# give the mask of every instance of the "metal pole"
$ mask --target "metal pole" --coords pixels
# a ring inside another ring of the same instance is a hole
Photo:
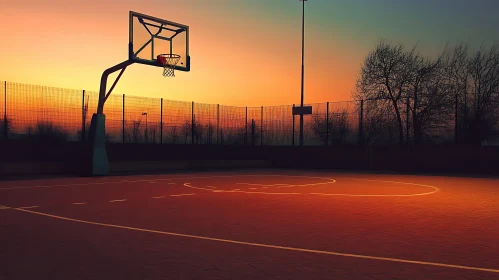
[[[406,143],[409,144],[409,135],[410,137],[409,127],[410,107],[410,100],[408,96],[406,99],[407,104],[406,109]]]
[[[327,102],[326,105],[327,106],[326,111],[326,136],[325,143],[327,147],[329,143],[329,102]]]
[[[246,107],[245,110],[245,129],[244,144],[247,144],[248,132],[248,124],[247,126],[248,122],[247,123],[248,119],[248,107]]]
[[[263,145],[263,112],[264,108],[262,105],[261,110],[261,133],[260,137],[261,139],[260,143],[262,147]]]
[[[302,9],[302,55],[301,76],[301,106],[303,109],[304,103],[304,50],[305,44],[304,46],[305,26],[305,1],[307,0],[300,0],[303,2]],[[300,114],[300,146],[303,146],[304,142],[304,118],[303,114]]]
[[[296,116],[292,115],[292,146],[295,146],[295,117]],[[295,105],[294,103],[292,107],[293,107],[294,109]]]
[[[161,98],[160,109],[160,144],[162,144],[163,134],[163,98]]]
[[[458,95],[456,92],[455,97],[455,136],[454,134],[455,139],[454,140],[455,144],[458,144],[459,140],[458,139]]]
[[[125,143],[125,94],[123,94],[122,101],[122,142]]]
[[[220,131],[219,132],[220,127],[219,129],[220,113],[220,106],[221,105],[217,104],[217,144],[219,144],[219,133]]]
[[[191,114],[191,144],[195,144],[194,143],[195,126],[194,128],[195,124],[194,105],[194,101],[192,101]]]
[[[85,128],[85,124],[86,118],[85,120],[86,115],[85,108],[85,90],[82,90],[82,118],[81,137],[81,141],[85,141],[85,132],[86,134]]]
[[[361,100],[360,107],[359,127],[359,143],[362,144],[364,143],[363,136],[363,116],[364,104],[364,100]]]
[[[8,122],[9,120],[7,118],[7,81],[5,81],[4,84],[4,124],[4,138],[7,139],[8,139]]]
[[[252,121],[251,130],[251,143],[253,147],[255,143],[254,135],[255,133],[255,121],[254,119],[250,120]]]

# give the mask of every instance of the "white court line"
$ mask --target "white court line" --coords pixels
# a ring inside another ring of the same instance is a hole
[[[259,186],[287,186],[290,184],[267,184],[251,183],[235,183],[238,184],[242,185]]]
[[[345,253],[330,251],[309,249],[268,244],[248,242],[202,236],[180,233],[155,230],[111,224],[95,222],[53,215],[46,213],[16,208],[12,208],[15,210],[56,219],[75,222],[85,224],[122,229],[126,230],[151,233],[195,239],[242,245],[257,247],[307,253],[336,256],[372,260],[421,265],[428,266],[432,266],[477,271],[499,273],[499,269],[478,267],[459,265],[431,262],[412,260],[393,258]]]
[[[5,206],[0,206],[0,210],[7,210],[12,208]]]
[[[159,196],[155,197],[151,197],[154,199],[160,199],[166,197],[164,196]]]
[[[279,193],[259,192],[250,191],[232,190],[215,190],[191,186],[190,183],[184,183],[184,186],[190,188],[196,189],[205,190],[217,193],[237,193],[254,194],[258,194],[277,195],[299,195],[303,193]]]
[[[307,186],[311,186],[322,185],[331,184],[336,182],[336,180],[329,178],[321,178],[325,180],[331,180],[328,182],[315,183],[305,184],[267,184],[239,183],[235,183],[238,184],[244,185],[259,186],[268,187],[272,186],[276,186],[279,188],[299,187]],[[307,178],[307,176],[302,176],[305,178]]]
[[[155,182],[160,181],[184,180],[197,179],[208,179],[221,178],[244,177],[289,177],[291,178],[296,177],[301,178],[330,179],[325,177],[292,175],[286,175],[252,174],[236,174],[234,175],[219,175],[211,176],[177,177],[170,178],[152,179],[130,180],[125,180],[102,182],[93,182],[81,183],[67,184],[45,185],[32,186],[18,187],[1,187],[0,190],[12,190],[23,189],[46,188],[62,187],[85,186],[109,184],[134,183],[146,182],[155,181]],[[167,184],[175,185],[176,183],[171,182]]]
[[[116,200],[110,200],[109,202],[113,203],[114,202],[123,202],[128,200],[126,199],[120,199]]]
[[[253,174],[237,174],[235,175],[227,175],[205,176],[182,177],[158,179],[136,180],[124,180],[112,182],[106,182],[105,184],[117,184],[124,182],[135,183],[139,182],[162,181],[166,181],[188,179],[207,179],[220,178],[243,177],[281,177],[294,178],[292,177],[300,178],[319,179],[336,181],[333,179],[325,177],[292,175],[275,175],[259,174],[261,175]],[[338,194],[310,193],[314,195],[333,196],[338,196],[377,197],[382,197],[397,196],[401,197],[414,196],[419,196],[432,194],[437,192],[441,189],[432,186],[420,184],[392,181],[374,180],[343,177],[339,177],[343,179],[372,182],[393,183],[429,187],[435,190],[431,192],[408,195],[362,195]],[[48,186],[32,186],[22,187],[0,188],[0,190],[22,189],[41,188],[47,188],[65,186],[77,186],[100,185],[104,184],[100,182],[98,183],[92,182],[94,183],[88,183],[68,184]],[[291,186],[308,186],[328,184],[333,182],[325,182],[323,183],[319,183],[299,185],[288,185]],[[213,191],[212,189],[200,188],[189,186],[191,188]],[[270,185],[259,184],[255,185],[261,185],[264,190]],[[287,185],[285,184],[273,184],[272,186]],[[171,185],[176,183],[167,183]],[[249,184],[247,183],[239,183],[242,184]]]
[[[17,207],[23,209],[28,209],[37,208],[40,206],[26,206],[22,207]]]
[[[191,196],[196,194],[194,193],[190,193],[188,194],[183,194],[169,195],[173,197],[186,196]]]
[[[153,184],[157,183],[152,181],[150,182],[149,183],[149,184]]]
[[[436,187],[428,185],[413,183],[400,182],[394,181],[370,180],[366,179],[346,178],[341,179],[375,182],[388,183],[410,185],[432,188],[433,190],[428,192],[412,194],[355,194],[333,193],[269,193],[261,192],[241,191],[238,189],[228,191],[222,190],[215,190],[204,188],[196,187],[189,185],[192,183],[184,183],[184,186],[191,188],[205,190],[215,192],[235,192],[248,193],[273,194],[277,195],[286,194],[307,194],[311,195],[332,196],[364,197],[411,197],[428,195],[433,194],[440,191],[440,189]],[[313,186],[336,183],[337,182],[335,179],[327,178],[321,178],[324,179],[330,180],[330,182],[315,183],[296,185],[289,185],[285,187]],[[277,184],[267,185],[263,184],[241,183],[237,183],[235,184],[252,185],[258,185],[265,186],[261,188],[269,188],[266,186],[274,186],[279,185],[281,186],[285,184]],[[303,176],[304,178],[308,178],[308,176]],[[301,176],[293,176],[296,177],[303,177]]]
[[[71,204],[75,205],[84,205],[88,203],[85,202],[75,202]]]

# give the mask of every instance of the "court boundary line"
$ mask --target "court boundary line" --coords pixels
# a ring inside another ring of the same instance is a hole
[[[277,245],[241,241],[203,236],[172,232],[148,229],[112,224],[95,222],[84,220],[65,217],[31,210],[16,208],[10,208],[17,211],[48,217],[61,220],[106,227],[122,229],[132,231],[144,232],[165,235],[195,239],[242,245],[257,247],[283,250],[290,251],[310,253],[324,255],[328,255],[361,259],[384,261],[409,264],[414,264],[439,267],[478,271],[497,273],[499,273],[499,269],[459,265],[431,262],[411,260],[395,258],[382,257],[356,254],[344,253],[331,251],[310,249]]]

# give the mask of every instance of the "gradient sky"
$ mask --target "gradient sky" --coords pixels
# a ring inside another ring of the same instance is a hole
[[[0,53],[0,80],[76,89],[97,90],[102,72],[127,58],[128,28],[128,12],[131,10],[185,24],[190,26],[191,72],[178,72],[175,79],[165,79],[160,68],[136,64],[129,66],[115,89],[115,93],[208,103],[244,106],[275,105],[300,103],[301,3],[296,0],[49,0],[0,0],[0,9],[2,13]],[[446,43],[469,42],[473,45],[499,43],[499,0],[344,0],[309,0],[306,4],[306,60],[305,103],[348,100],[364,58],[381,38],[411,46],[417,43],[422,54],[432,56],[442,51]]]

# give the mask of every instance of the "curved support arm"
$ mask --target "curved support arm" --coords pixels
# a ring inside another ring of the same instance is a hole
[[[105,102],[109,96],[127,67],[128,66],[134,63],[133,61],[129,60],[127,60],[105,70],[102,75],[101,80],[99,94],[99,98],[97,110],[97,114],[103,114],[103,110]],[[109,92],[106,93],[108,76],[112,73],[117,72],[115,71],[121,70],[120,74],[117,77],[109,91]]]

